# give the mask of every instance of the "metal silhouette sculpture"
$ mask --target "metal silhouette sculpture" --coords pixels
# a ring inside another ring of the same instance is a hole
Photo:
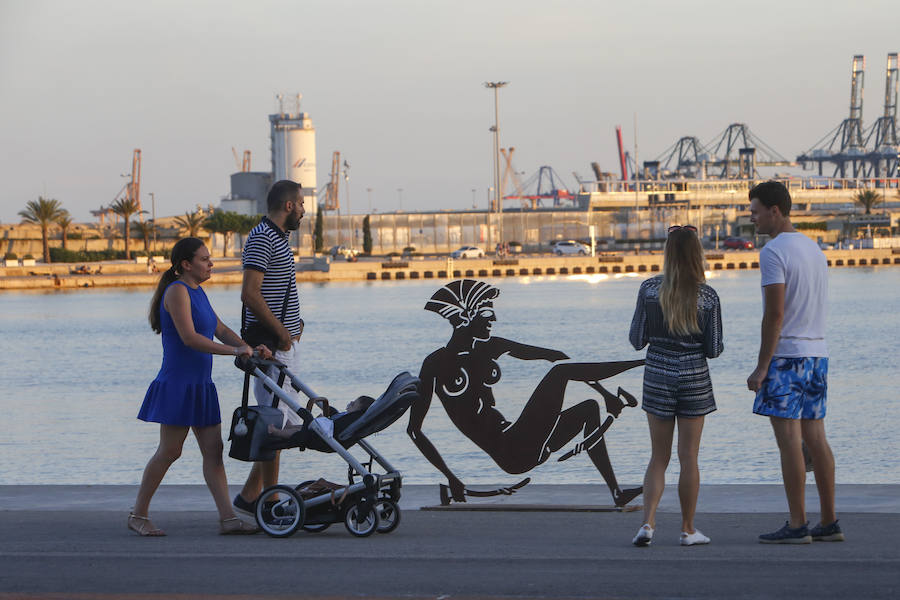
[[[411,405],[408,433],[419,450],[449,481],[440,487],[441,503],[465,502],[467,497],[511,494],[529,482],[529,477],[513,485],[487,491],[470,490],[451,470],[422,430],[423,421],[436,394],[456,428],[490,456],[499,467],[509,474],[522,474],[545,462],[550,456],[581,436],[558,460],[564,461],[584,451],[606,481],[617,507],[623,507],[642,492],[642,488],[621,489],[617,483],[603,436],[625,406],[637,406],[636,399],[620,387],[614,395],[598,382],[643,364],[643,360],[595,363],[560,362],[570,358],[561,351],[524,344],[491,335],[491,328],[496,319],[493,302],[500,292],[498,288],[482,281],[464,279],[450,282],[436,292],[424,307],[448,320],[454,329],[448,344],[429,355],[422,364],[420,375],[420,398]],[[509,422],[496,407],[492,388],[500,381],[501,373],[497,360],[504,355],[523,360],[545,360],[555,363],[539,383],[517,419]],[[604,398],[607,417],[602,419],[598,401],[590,399],[563,410],[564,394],[569,381],[584,382]]]

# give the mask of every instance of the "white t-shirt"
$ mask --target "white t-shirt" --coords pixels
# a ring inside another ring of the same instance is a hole
[[[780,338],[773,356],[779,357],[828,357],[825,336],[825,325],[827,294],[827,260],[817,244],[801,232],[786,232],[778,235],[764,246],[760,253],[761,285],[785,284],[785,299],[784,318]]]

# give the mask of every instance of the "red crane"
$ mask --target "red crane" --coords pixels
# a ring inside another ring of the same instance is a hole
[[[140,199],[141,171],[141,150],[136,148],[133,152],[133,161],[131,177],[128,196],[136,203],[137,209],[137,213],[141,222],[143,222],[143,212]]]
[[[622,137],[621,126],[615,126],[619,155],[622,177],[623,182],[628,180],[626,163]]]

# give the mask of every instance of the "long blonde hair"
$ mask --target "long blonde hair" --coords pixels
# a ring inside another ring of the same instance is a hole
[[[705,282],[704,263],[702,248],[696,232],[683,228],[674,231],[668,235],[664,252],[663,278],[659,293],[659,300],[664,319],[671,333],[681,336],[701,333],[697,320],[697,302],[700,285]]]

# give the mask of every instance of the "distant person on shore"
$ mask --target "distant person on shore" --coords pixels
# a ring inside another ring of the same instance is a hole
[[[209,251],[200,239],[189,237],[178,241],[172,249],[171,266],[161,277],[151,302],[149,317],[151,328],[162,335],[163,361],[159,373],[148,389],[138,416],[143,421],[160,423],[160,440],[158,449],[145,467],[134,508],[127,520],[128,528],[143,536],[162,536],[166,534],[149,519],[149,504],[168,469],[180,455],[189,430],[193,430],[203,457],[203,475],[218,508],[221,534],[254,533],[257,529],[236,517],[230,504],[222,455],[223,449],[220,412],[216,388],[211,379],[212,355],[250,356],[254,350],[219,320],[200,285],[209,278],[213,266]],[[264,357],[271,355],[262,345],[256,349]],[[214,336],[225,343],[213,342]]]
[[[826,410],[828,355],[825,334],[827,291],[827,260],[818,245],[806,235],[795,230],[790,220],[791,200],[788,190],[781,182],[767,181],[757,185],[749,191],[751,218],[759,234],[768,234],[772,239],[760,251],[760,268],[764,307],[758,364],[747,380],[748,389],[757,393],[752,412],[769,417],[780,452],[782,473],[790,515],[789,521],[779,530],[758,536],[761,543],[804,544],[813,541],[842,541],[844,537],[835,514],[835,474],[834,457],[825,435],[824,420]],[[805,464],[801,442],[806,444],[812,460],[821,509],[820,523],[809,530],[805,509]]]
[[[304,324],[301,318],[294,257],[289,243],[290,233],[297,230],[304,215],[304,202],[300,183],[282,179],[273,185],[267,196],[267,214],[248,236],[242,252],[242,335],[252,343],[268,343],[277,361],[284,364],[293,374],[298,374],[301,366],[299,344]],[[248,515],[255,514],[255,502],[263,488],[277,484],[280,454],[271,461],[254,463],[243,487],[233,500],[234,509]],[[255,379],[254,394],[258,405],[273,405],[274,394],[266,390],[261,379]],[[301,423],[299,416],[283,404],[279,404],[285,415],[285,420],[295,425]],[[284,390],[299,400],[298,394],[286,379]]]
[[[721,310],[718,295],[705,281],[703,252],[695,227],[675,225],[669,228],[664,253],[663,274],[646,280],[641,286],[629,335],[630,342],[637,351],[649,344],[645,364],[642,407],[647,414],[651,443],[651,458],[645,473],[643,524],[633,539],[635,546],[650,546],[654,534],[656,512],[665,487],[665,473],[670,459],[674,432],[677,422],[680,471],[679,490],[682,518],[680,544],[686,546],[709,543],[711,539],[693,527],[700,482],[698,459],[701,436],[706,415],[714,411],[716,407],[707,359],[719,356],[723,350]]]

